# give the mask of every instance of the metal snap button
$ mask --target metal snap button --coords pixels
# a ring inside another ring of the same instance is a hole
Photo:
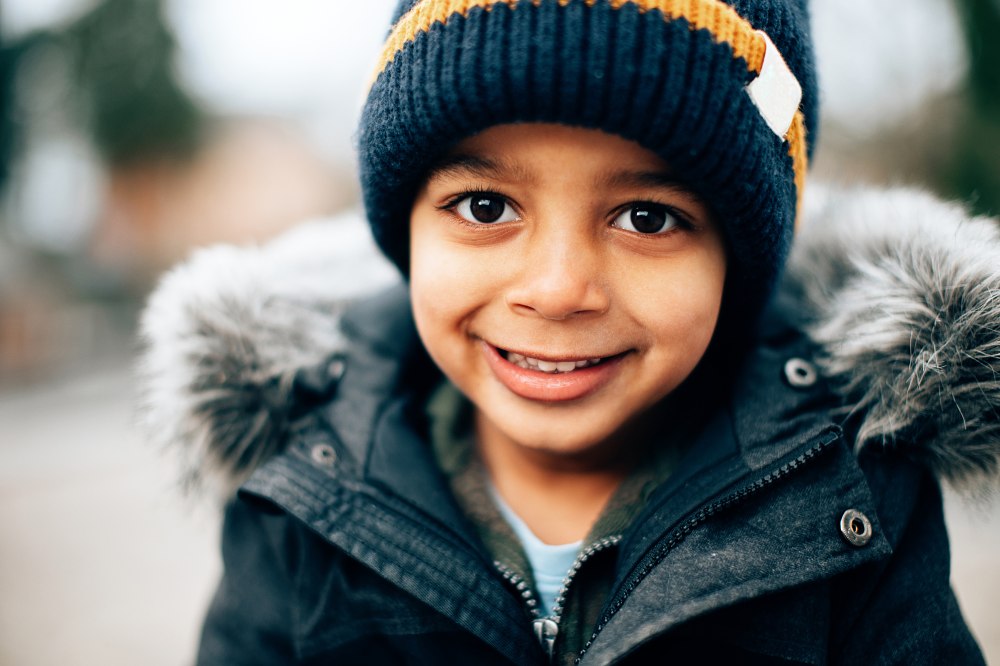
[[[334,380],[340,380],[345,371],[345,364],[343,360],[339,358],[332,359],[327,367],[327,371],[328,377]]]
[[[865,546],[871,539],[873,532],[871,523],[867,516],[861,512],[854,509],[848,509],[843,514],[840,521],[840,531],[843,537],[851,544],[858,547]]]
[[[321,443],[313,446],[310,452],[310,456],[314,462],[320,465],[328,467],[333,465],[336,459],[336,452],[332,446],[325,443]]]
[[[818,378],[818,373],[814,365],[804,359],[795,357],[790,359],[785,363],[784,368],[785,378],[789,385],[795,388],[808,388],[814,385]]]

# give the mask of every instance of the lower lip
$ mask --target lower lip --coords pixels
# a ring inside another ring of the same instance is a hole
[[[598,365],[582,368],[566,373],[549,373],[525,369],[506,360],[495,347],[482,341],[483,352],[489,366],[499,381],[513,393],[525,399],[548,402],[560,402],[576,400],[595,392],[609,382],[619,369],[623,355],[619,355],[604,361]]]

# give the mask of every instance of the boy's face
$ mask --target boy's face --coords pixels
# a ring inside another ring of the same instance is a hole
[[[481,436],[497,437],[516,446],[562,456],[591,453],[683,382],[704,355],[715,327],[721,303],[726,263],[723,239],[705,204],[678,183],[663,160],[637,144],[599,131],[555,125],[499,125],[460,143],[432,170],[417,197],[411,213],[411,295],[416,324],[423,343],[439,367],[476,406]]]

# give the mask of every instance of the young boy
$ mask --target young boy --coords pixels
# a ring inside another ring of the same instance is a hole
[[[155,295],[145,321],[153,379],[177,358],[159,348],[183,344],[179,362],[196,366],[179,410],[151,403],[168,437],[185,436],[243,485],[228,504],[223,536],[224,576],[205,623],[200,664],[983,663],[948,585],[948,549],[937,483],[919,459],[956,478],[996,469],[997,336],[993,315],[1000,241],[996,228],[914,193],[856,196],[800,222],[802,233],[856,215],[862,223],[805,245],[799,268],[776,299],[773,295],[801,210],[806,165],[816,127],[816,91],[805,6],[797,0],[420,0],[401,1],[362,119],[359,144],[367,213],[378,244],[406,277],[406,286],[358,303],[340,316],[332,280],[303,296],[270,285],[249,297],[218,296],[230,316],[204,304],[165,333],[167,314],[223,255],[204,255]],[[976,367],[955,371],[937,356],[954,381],[922,393],[929,357],[947,326],[953,347],[971,318],[980,324],[953,357],[976,353]],[[274,264],[302,273],[310,242],[286,243]],[[948,270],[947,289],[969,289],[938,308],[937,270]],[[912,272],[878,288],[890,257]],[[814,358],[825,360],[832,382],[819,377]],[[851,268],[840,245],[859,247]],[[251,277],[281,280],[270,268]],[[813,340],[798,328],[809,317]],[[959,249],[976,245],[975,261]],[[928,255],[935,269],[918,273]]]

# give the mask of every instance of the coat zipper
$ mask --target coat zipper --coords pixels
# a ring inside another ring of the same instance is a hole
[[[551,663],[555,654],[555,645],[558,634],[564,606],[569,588],[586,561],[598,553],[615,546],[621,541],[621,535],[611,535],[603,538],[591,544],[579,553],[568,571],[553,605],[551,613],[547,616],[542,615],[539,602],[535,592],[525,579],[500,561],[494,561],[494,565],[504,578],[519,594],[527,607],[532,619],[532,625],[535,636]]]
[[[598,635],[622,606],[630,594],[661,560],[690,533],[704,522],[718,513],[739,504],[804,466],[839,439],[839,434],[819,442],[793,460],[725,497],[704,507],[672,533],[670,537],[644,556],[627,582],[617,595],[609,610],[599,622],[592,635],[576,658],[574,663],[578,665]]]

